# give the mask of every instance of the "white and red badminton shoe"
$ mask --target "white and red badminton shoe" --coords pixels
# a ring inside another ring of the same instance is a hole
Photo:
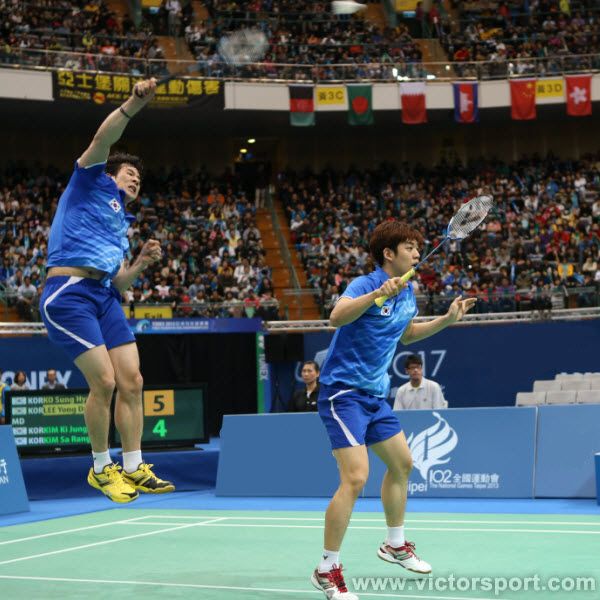
[[[342,572],[342,566],[333,565],[332,571],[321,573],[316,568],[311,577],[311,581],[314,587],[323,592],[328,600],[358,600],[358,596],[348,591]]]
[[[431,565],[419,558],[415,553],[415,544],[410,542],[406,542],[403,546],[396,548],[384,543],[379,548],[377,554],[380,559],[391,563],[398,564],[409,571],[421,574],[427,574],[431,573],[432,569]]]

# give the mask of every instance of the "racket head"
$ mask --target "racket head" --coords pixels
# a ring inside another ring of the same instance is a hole
[[[264,57],[269,47],[269,42],[265,33],[258,29],[254,28],[244,28],[225,35],[220,38],[218,45],[218,52],[222,59],[229,64],[236,65],[242,65],[261,61]]]
[[[483,195],[472,199],[466,203],[462,205],[449,222],[447,232],[447,238],[454,240],[461,240],[469,236],[484,220],[493,206],[493,196]]]

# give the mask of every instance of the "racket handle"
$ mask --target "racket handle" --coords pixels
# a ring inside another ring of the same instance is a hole
[[[403,284],[407,283],[416,273],[415,269],[413,268],[403,275],[400,279]],[[383,296],[376,299],[375,303],[378,307],[382,307],[385,302],[386,302],[388,298],[387,296]]]

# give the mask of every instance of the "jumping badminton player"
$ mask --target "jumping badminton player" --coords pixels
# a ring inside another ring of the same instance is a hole
[[[347,590],[344,580],[339,555],[342,542],[357,498],[367,480],[369,470],[367,446],[371,447],[387,466],[381,490],[381,496],[388,528],[387,540],[377,550],[378,557],[417,573],[426,574],[431,572],[431,566],[416,555],[414,544],[405,540],[404,517],[407,499],[407,484],[412,465],[411,454],[400,424],[386,400],[389,393],[388,371],[399,340],[404,344],[419,341],[435,334],[459,320],[475,303],[476,299],[463,300],[459,297],[454,300],[446,315],[425,323],[413,323],[418,309],[411,283],[403,284],[399,278],[418,263],[422,234],[406,225],[395,220],[376,226],[370,240],[370,252],[378,266],[371,274],[354,279],[340,298],[330,315],[330,324],[337,328],[321,371],[318,410],[329,436],[340,474],[340,485],[326,511],[323,556],[311,579],[313,585],[322,591],[329,600],[357,600],[357,596]],[[376,306],[375,300],[384,296],[389,297],[381,307]]]
[[[137,499],[139,492],[163,493],[175,490],[171,482],[161,480],[142,459],[141,442],[143,423],[142,400],[142,381],[137,347],[121,307],[121,295],[147,266],[159,260],[162,254],[159,242],[153,239],[145,243],[136,261],[131,265],[123,259],[130,248],[126,232],[133,217],[126,213],[126,203],[138,197],[141,181],[141,161],[137,157],[125,154],[109,155],[111,146],[119,140],[127,124],[155,95],[156,81],[152,79],[137,83],[131,97],[104,120],[87,149],[76,162],[73,174],[59,201],[49,237],[47,281],[40,301],[40,311],[51,341],[64,349],[82,372],[91,390],[85,408],[85,420],[92,447],[93,465],[88,474],[87,482],[114,502],[125,503]],[[122,439],[124,467],[112,463],[108,449],[111,399],[116,386],[115,423]]]

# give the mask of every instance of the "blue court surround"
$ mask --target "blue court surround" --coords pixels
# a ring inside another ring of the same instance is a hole
[[[185,510],[253,510],[276,511],[313,511],[323,515],[329,502],[329,498],[227,498],[217,497],[213,490],[192,492],[178,492],[161,496],[143,495],[133,503],[122,505],[114,504],[98,494],[95,498],[81,498],[57,500],[34,501],[30,503],[31,512],[17,515],[0,516],[0,527],[101,511],[125,508]],[[532,499],[509,500],[503,499],[426,499],[421,498],[408,500],[408,513],[434,512],[443,513],[502,514],[543,514],[600,515],[600,508],[594,500]],[[358,500],[355,507],[355,512],[382,512],[380,499],[364,498]]]

